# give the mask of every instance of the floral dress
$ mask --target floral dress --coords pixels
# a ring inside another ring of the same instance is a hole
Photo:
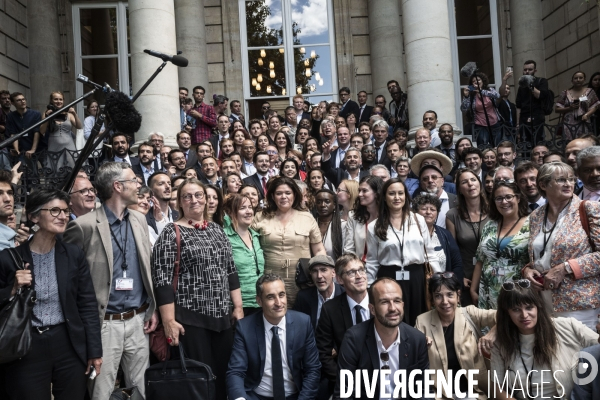
[[[511,239],[506,246],[500,246],[500,251],[498,248],[498,221],[489,221],[483,229],[482,236],[476,255],[478,261],[483,263],[479,289],[479,300],[478,307],[482,309],[497,309],[497,299],[503,283],[506,281],[510,281],[521,278],[520,271],[529,261],[528,247],[529,235],[529,217],[526,217],[525,222],[517,234],[507,237]]]
[[[591,121],[584,121],[580,118],[593,107],[600,105],[600,102],[595,92],[592,88],[587,88],[583,95],[587,97],[588,101],[580,102],[579,108],[563,114],[563,135],[566,139],[570,140],[588,133],[593,133],[593,129]],[[571,106],[575,100],[569,90],[564,90],[556,101],[556,105],[563,108]]]

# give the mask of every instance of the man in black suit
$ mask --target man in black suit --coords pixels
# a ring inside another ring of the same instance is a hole
[[[130,166],[139,165],[139,159],[136,157],[131,157],[129,154],[129,144],[127,140],[127,135],[120,133],[116,133],[111,140],[112,151],[113,157],[106,160],[104,162],[114,161],[117,162],[127,162]]]
[[[366,105],[367,99],[367,91],[360,91],[357,96],[359,108],[358,123],[363,122],[368,122],[372,112],[373,106]]]
[[[509,100],[508,98],[510,94],[510,86],[506,83],[503,95],[498,101],[498,111],[502,119],[504,126],[511,128],[517,127],[517,112],[516,105]]]
[[[253,159],[254,165],[257,171],[256,173],[248,177],[243,179],[244,184],[252,185],[257,188],[261,200],[264,199],[266,190],[266,184],[269,178],[268,174],[270,163],[270,158],[268,154],[263,151],[259,151],[254,154]]]
[[[293,97],[293,106],[295,110],[296,114],[297,124],[303,119],[306,119],[311,120],[311,116],[310,113],[305,111],[304,108],[304,104],[305,102],[303,96],[300,94],[298,94]]]
[[[285,287],[282,277],[272,274],[265,274],[259,278],[256,284],[257,302],[262,308],[262,312],[257,312],[237,322],[233,347],[226,376],[228,399],[262,400],[266,399],[289,400],[311,400],[315,398],[318,389],[320,364],[309,317],[305,314],[287,309],[287,301]]]
[[[342,180],[346,179],[359,181],[365,176],[369,176],[369,171],[361,168],[362,164],[361,152],[358,149],[351,147],[347,150],[342,165],[338,168],[333,167],[333,157],[329,155],[329,147],[324,147],[323,150],[321,165],[326,177],[332,182],[334,186],[338,187]]]
[[[396,281],[389,278],[380,278],[373,283],[370,289],[369,304],[369,309],[375,318],[357,325],[349,329],[345,336],[339,352],[338,360],[339,370],[350,370],[354,376],[354,371],[361,370],[368,370],[368,376],[372,379],[374,370],[390,369],[391,384],[385,386],[385,392],[391,396],[394,390],[394,382],[393,377],[396,371],[405,370],[407,379],[413,370],[424,370],[429,368],[428,349],[424,334],[403,322],[404,306],[402,299],[402,290]],[[380,398],[379,378],[372,393],[367,392],[363,380],[361,384],[361,396],[356,396],[354,386],[347,388],[347,382],[342,381],[340,376],[336,381],[334,399],[340,399],[340,393],[352,393],[354,399]],[[424,387],[423,375],[416,375],[413,390],[418,389],[419,384]]]
[[[388,132],[389,126],[386,122],[382,120],[378,120],[373,123],[372,132],[373,130],[373,144],[376,151],[376,155],[372,165],[381,164],[386,166],[391,171],[391,160],[388,158],[387,153],[386,144],[387,146]]]
[[[358,119],[360,112],[360,108],[358,104],[354,101],[350,99],[350,89],[347,87],[343,87],[339,89],[340,107],[339,115],[345,118],[352,112]]]
[[[327,302],[323,305],[316,332],[317,347],[319,351],[319,356],[322,366],[321,375],[329,380],[329,394],[333,393],[337,372],[337,355],[341,347],[342,341],[347,330],[356,324],[369,319],[370,315],[368,310],[369,298],[367,291],[367,277],[364,263],[354,254],[350,253],[339,257],[335,264],[336,277],[339,284],[344,286],[346,293]]]
[[[216,157],[218,160],[220,153],[220,142],[224,139],[229,137],[229,129],[230,125],[229,119],[230,118],[223,114],[217,117],[217,130],[218,134],[212,134],[208,139],[212,146]]]
[[[139,164],[132,166],[132,171],[133,170],[136,176],[141,176],[143,179],[144,185],[148,186],[148,180],[155,171],[154,167],[155,165],[155,160],[158,154],[154,146],[149,142],[143,142],[138,147],[138,158],[140,162]]]

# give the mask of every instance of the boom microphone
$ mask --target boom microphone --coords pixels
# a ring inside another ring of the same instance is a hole
[[[469,62],[460,70],[461,75],[465,78],[470,78],[477,70],[477,66],[475,62]]]
[[[113,91],[106,96],[105,105],[105,112],[107,116],[113,124],[115,129],[119,132],[132,135],[140,129],[142,118],[141,114],[136,110],[130,98],[125,93],[118,91]]]
[[[519,87],[524,88],[531,88],[534,84],[534,80],[535,80],[534,76],[530,75],[524,75],[519,79],[518,83]]]
[[[159,52],[147,49],[145,49],[144,52],[150,55],[161,59],[166,62],[166,61],[170,61],[173,64],[180,67],[187,67],[188,65],[188,61],[189,60],[184,57],[177,55],[170,56]]]

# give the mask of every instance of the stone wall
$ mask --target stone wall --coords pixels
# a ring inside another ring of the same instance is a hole
[[[28,98],[30,94],[29,54],[28,47],[27,22],[27,0],[0,0],[0,89],[5,89],[11,92],[18,91],[23,92]]]

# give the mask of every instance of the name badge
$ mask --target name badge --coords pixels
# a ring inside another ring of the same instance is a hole
[[[477,264],[477,258],[475,257],[473,257],[472,261],[474,266]]]
[[[133,279],[129,278],[120,278],[116,279],[116,285],[115,290],[132,290],[133,288]]]
[[[502,276],[506,275],[506,269],[502,268],[499,268],[498,271],[498,276]]]
[[[402,271],[402,270],[396,272],[396,280],[410,280],[410,272],[408,271]]]

